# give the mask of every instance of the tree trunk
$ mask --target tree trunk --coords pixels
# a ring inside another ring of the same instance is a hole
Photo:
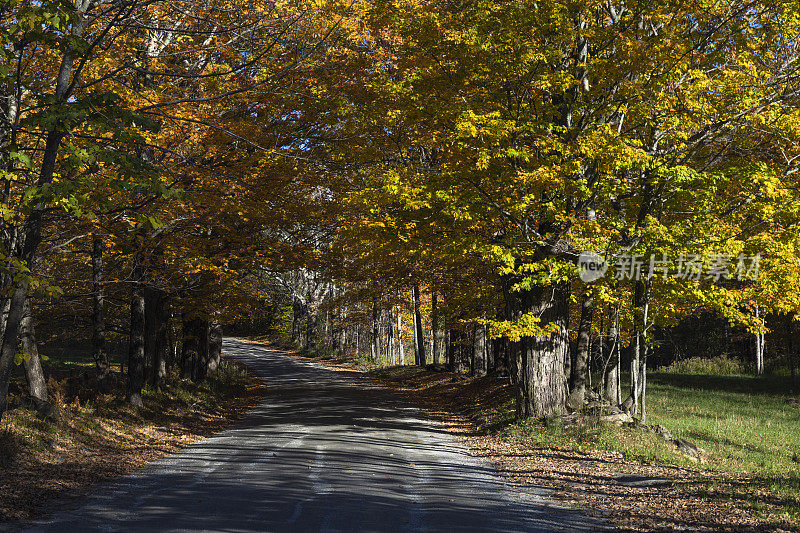
[[[530,289],[511,291],[515,281],[507,277],[504,281],[504,291],[506,299],[509,320],[515,321],[529,313],[541,318],[541,326],[553,328],[553,332],[547,336],[537,337],[523,337],[520,341],[512,343],[512,357],[514,368],[512,375],[517,393],[517,417],[524,418],[533,416],[544,417],[559,415],[564,412],[567,395],[567,377],[565,373],[565,359],[568,355],[569,343],[567,327],[568,321],[570,289],[568,283],[559,283],[546,286],[534,286]]]
[[[156,338],[155,369],[153,376],[153,385],[157,387],[167,377],[167,368],[172,356],[172,346],[170,338],[170,318],[171,314],[168,308],[168,303],[167,296],[163,291],[161,292]]]
[[[423,326],[421,310],[419,285],[415,284],[412,289],[413,299],[414,313],[415,333],[416,337],[415,341],[416,347],[416,364],[424,366],[427,362],[424,339]]]
[[[319,313],[317,306],[310,301],[306,306],[306,349],[310,354],[316,351],[318,347]]]
[[[604,395],[605,399],[617,407],[621,402],[621,392],[619,384],[620,378],[620,352],[618,319],[612,319],[609,324],[608,337],[608,358],[605,362],[604,375]]]
[[[301,303],[298,301],[296,297],[293,297],[292,304],[292,326],[291,341],[292,345],[296,345],[300,342],[301,338],[300,331],[300,318],[302,315],[303,311]]]
[[[641,339],[639,343],[640,355],[639,353],[640,367],[640,373],[638,381],[639,385],[639,412],[642,423],[646,423],[646,408],[647,364],[648,354],[647,331],[650,319],[649,314],[649,285],[648,283],[643,309],[643,328],[640,334]]]
[[[158,368],[160,364],[159,360],[160,356],[158,342],[159,330],[159,326],[162,316],[162,293],[148,284],[144,288],[145,314],[145,382],[149,382],[153,387],[158,387]]]
[[[464,346],[464,351],[468,359],[467,366],[468,364],[468,371],[470,376],[475,376],[477,373],[477,360],[476,337],[476,332],[474,327],[471,332],[467,335],[469,343]]]
[[[42,401],[48,401],[48,393],[46,383],[39,356],[37,343],[35,335],[33,310],[29,300],[25,301],[25,314],[21,324],[20,332],[24,361],[25,374],[31,396]]]
[[[131,299],[130,312],[130,326],[127,370],[128,374],[127,393],[127,400],[136,407],[143,407],[141,396],[141,391],[144,384],[145,362],[145,308],[144,287],[139,283],[135,283]]]
[[[758,332],[755,336],[756,371],[757,375],[763,375],[764,371],[765,336],[763,332]],[[760,320],[760,324],[763,329],[765,320],[760,315],[760,308],[757,304],[755,307],[755,317]]]
[[[373,297],[372,308],[372,320],[370,342],[370,355],[373,362],[377,361],[379,354],[379,331],[378,308],[377,299]]]
[[[648,325],[648,318],[650,286],[649,282],[637,281],[634,289],[633,310],[633,345],[631,349],[630,384],[630,394],[623,407],[633,415],[642,418],[642,400],[644,393],[646,374],[646,368],[647,346],[646,337]]]
[[[222,325],[218,319],[213,319],[209,325],[208,343],[209,347],[208,362],[208,373],[211,374],[215,373],[218,369],[221,361],[222,341],[223,336]]]
[[[210,354],[209,345],[209,322],[204,319],[196,319],[196,336],[198,340],[198,345],[197,362],[195,376],[195,381],[199,382],[205,379],[208,371]]]
[[[453,372],[459,371],[460,355],[458,348],[459,344],[459,332],[454,329],[448,329],[447,348],[447,362],[449,370]]]
[[[91,258],[92,266],[92,293],[93,299],[92,326],[92,350],[98,376],[98,379],[103,380],[108,374],[110,367],[106,346],[105,327],[105,295],[103,259],[104,243],[100,236],[94,234]]]
[[[387,310],[387,315],[384,327],[386,338],[385,347],[386,345],[386,357],[390,360],[392,365],[396,365],[397,364],[395,348],[394,334],[394,307],[390,306]]]
[[[477,324],[474,329],[474,352],[473,359],[474,361],[473,374],[479,376],[486,375],[487,365],[487,357],[486,326],[483,324]]]
[[[196,368],[198,361],[199,343],[197,323],[196,319],[192,319],[188,320],[184,319],[182,329],[181,370],[181,377],[194,379],[196,374]]]
[[[400,306],[397,306],[396,311],[396,343],[398,351],[400,365],[405,365],[405,354],[404,347],[403,338],[402,331],[403,333],[402,322],[402,314]]]
[[[570,394],[567,401],[567,406],[574,410],[582,410],[584,405],[586,394],[586,386],[588,374],[588,365],[593,309],[594,302],[593,297],[593,290],[589,289],[584,297],[582,304],[578,330],[578,337],[576,345],[575,354],[571,368],[570,387]]]
[[[432,356],[434,365],[439,365],[440,355],[439,331],[438,322],[437,295],[435,290],[431,293],[431,302],[432,306],[431,313],[431,328]]]
[[[793,340],[794,319],[793,315],[787,315],[787,330],[786,334],[787,338],[787,353],[789,362],[791,383],[791,391],[794,395],[797,389],[797,379],[795,365],[794,343]]]

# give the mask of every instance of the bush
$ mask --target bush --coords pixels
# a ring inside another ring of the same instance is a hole
[[[244,367],[235,363],[229,361],[223,360],[220,364],[216,372],[209,377],[209,383],[213,390],[219,394],[243,394],[247,390],[246,386],[248,378],[248,374]]]
[[[689,374],[730,375],[740,375],[753,373],[753,368],[749,365],[742,362],[739,360],[723,355],[708,358],[694,357],[677,361],[666,367],[658,370],[666,373]]]

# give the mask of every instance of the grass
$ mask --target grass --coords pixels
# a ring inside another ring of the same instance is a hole
[[[765,493],[774,493],[788,516],[795,520],[800,519],[800,405],[789,401],[788,380],[780,377],[767,377],[666,374],[653,373],[648,380],[649,411],[648,422],[661,424],[670,429],[674,436],[687,439],[710,452],[710,458],[706,467],[711,470],[742,474],[748,478],[747,486],[740,487],[732,497],[738,497],[758,511]]]
[[[757,379],[745,376],[695,376],[653,373],[648,380],[648,422],[661,424],[670,429],[675,436],[690,440],[712,453],[713,466],[767,475],[798,474],[797,454],[800,450],[800,407],[788,401],[789,396],[782,380],[774,378]]]
[[[647,424],[662,424],[677,438],[684,438],[709,452],[707,461],[699,466],[678,452],[673,446],[648,432],[625,427],[617,428],[590,422],[567,428],[555,421],[513,421],[513,401],[495,409],[489,417],[504,437],[523,439],[530,448],[558,449],[581,453],[600,452],[620,454],[623,458],[647,464],[694,468],[707,473],[709,481],[696,485],[693,490],[737,501],[755,513],[774,514],[778,509],[790,523],[800,524],[800,405],[790,400],[788,379],[779,376],[767,377],[704,375],[669,372],[648,374]],[[719,474],[726,479],[724,489],[715,488]]]

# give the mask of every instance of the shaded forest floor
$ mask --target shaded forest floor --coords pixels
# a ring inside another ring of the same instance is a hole
[[[507,378],[495,376],[473,378],[442,371],[407,366],[379,369],[331,354],[312,356],[293,355],[350,373],[361,379],[396,389],[445,424],[468,445],[474,455],[487,458],[513,484],[552,488],[554,497],[617,525],[621,531],[800,531],[800,490],[796,455],[790,452],[800,432],[783,439],[782,434],[800,424],[800,408],[787,397],[766,394],[738,382],[722,391],[693,376],[657,374],[651,378],[649,423],[662,423],[678,437],[690,439],[711,453],[706,464],[695,463],[649,432],[590,423],[569,428],[555,423],[513,421],[513,397]],[[267,338],[259,338],[256,342],[269,343]]]
[[[166,380],[160,390],[143,390],[144,409],[137,410],[124,401],[123,381],[117,373],[111,374],[112,389],[105,394],[84,384],[81,364],[55,363],[45,370],[49,376],[50,399],[62,412],[61,421],[49,422],[38,418],[35,412],[20,407],[6,412],[0,429],[0,523],[32,519],[72,504],[77,504],[94,484],[131,472],[149,462],[221,430],[246,414],[264,396],[266,384],[241,363],[225,358],[218,373],[199,384],[172,376]],[[24,394],[23,380],[14,382],[12,392],[18,397]]]

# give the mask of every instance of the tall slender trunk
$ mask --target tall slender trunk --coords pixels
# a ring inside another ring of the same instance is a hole
[[[184,318],[182,324],[181,368],[181,378],[195,378],[195,369],[197,363],[199,348],[199,341],[197,333],[197,329],[196,319],[188,319]]]
[[[619,326],[618,317],[610,318],[608,332],[608,358],[605,362],[604,375],[604,391],[605,399],[613,404],[618,406],[621,402],[620,377],[620,359]]]
[[[137,264],[134,268],[134,284],[130,307],[130,326],[127,370],[128,374],[127,391],[126,397],[131,404],[137,407],[142,407],[141,391],[144,385],[146,349],[145,328],[145,308],[144,285],[139,281],[141,266]]]
[[[162,296],[160,291],[148,284],[144,286],[145,312],[145,382],[151,383],[154,387],[158,387],[157,367],[159,366],[158,331],[162,313]]]
[[[372,305],[372,318],[370,342],[370,354],[372,362],[377,361],[379,354],[379,331],[378,308],[377,298],[373,298]]]
[[[306,317],[306,349],[311,353],[317,350],[318,344],[319,316],[319,311],[316,305],[316,302],[309,301],[306,307],[307,314]]]
[[[570,385],[570,394],[566,403],[572,410],[582,410],[586,395],[586,387],[588,376],[588,367],[590,340],[594,303],[593,290],[589,288],[582,301],[575,354],[571,368]]]
[[[474,375],[482,376],[486,374],[487,368],[487,349],[486,326],[483,324],[477,324],[474,329],[474,340],[473,361],[474,359],[473,372]]]
[[[458,348],[460,343],[459,338],[459,332],[451,327],[448,328],[447,348],[447,363],[450,371],[455,372],[459,371],[460,359],[460,354]],[[452,320],[448,321],[452,323]]]
[[[204,319],[196,319],[196,336],[198,341],[197,364],[195,370],[195,381],[199,382],[203,380],[207,377],[210,353],[209,346],[209,322]]]
[[[106,347],[105,326],[105,285],[103,261],[104,243],[100,235],[93,235],[91,259],[92,265],[92,294],[93,298],[92,327],[92,351],[99,380],[104,379],[108,374],[110,366]]]
[[[219,319],[215,318],[209,322],[208,337],[208,363],[207,368],[209,374],[213,374],[218,370],[221,360],[223,333],[222,326]]]
[[[787,353],[789,361],[791,384],[791,392],[795,393],[797,389],[797,379],[795,365],[795,360],[793,336],[794,322],[794,315],[792,314],[787,315],[787,328],[786,332],[787,344]]]
[[[386,341],[386,349],[387,359],[390,359],[393,366],[397,364],[395,348],[394,334],[394,316],[393,318],[394,307],[390,306],[387,310],[387,317],[385,325]]]
[[[34,316],[32,307],[29,298],[24,305],[24,317],[22,321],[20,331],[23,354],[24,354],[24,365],[26,378],[31,396],[43,401],[48,401],[48,393],[37,345],[34,326]]]
[[[402,314],[400,306],[396,306],[396,343],[399,359],[399,364],[404,366],[405,362],[405,355],[402,332],[403,331],[402,324]]]
[[[147,379],[154,388],[158,388],[161,382],[166,376],[166,369],[170,346],[168,336],[169,316],[165,292],[148,285],[145,289],[145,357],[147,370],[146,375]]]
[[[431,312],[431,335],[433,364],[438,366],[440,358],[439,327],[438,321],[437,294],[435,290],[433,290],[431,296],[431,303],[432,307]]]
[[[291,341],[292,345],[296,345],[300,340],[300,318],[302,314],[302,308],[300,303],[296,297],[293,297],[292,302],[292,326]]]
[[[478,363],[477,360],[476,337],[476,332],[474,327],[468,335],[468,339],[469,341],[468,346],[464,346],[466,354],[468,358],[468,363],[467,361],[469,375],[474,377],[477,373],[477,367]]]
[[[512,290],[516,280],[506,277],[504,281],[504,292],[507,304],[508,318],[514,321],[529,313],[540,318],[542,327],[552,327],[552,331],[548,336],[534,337],[523,337],[520,341],[512,343],[512,357],[514,369],[512,376],[517,394],[517,417],[524,418],[533,416],[542,417],[558,415],[564,412],[567,395],[567,377],[565,373],[565,359],[568,355],[569,343],[567,327],[569,308],[568,304],[570,291],[568,283],[557,283],[546,286],[534,286],[530,289]]]
[[[640,333],[641,338],[639,344],[640,353],[639,357],[640,363],[639,371],[640,373],[638,381],[639,387],[639,412],[641,421],[645,424],[647,415],[646,404],[647,380],[647,363],[649,350],[647,340],[647,330],[649,326],[650,319],[649,312],[649,284],[647,285],[642,314],[643,318],[643,327]]]
[[[414,313],[415,333],[416,337],[415,342],[417,348],[416,353],[416,359],[415,363],[418,365],[425,365],[427,362],[424,339],[423,326],[420,301],[420,294],[419,285],[415,284],[412,289]]]
[[[647,333],[650,290],[650,283],[639,280],[635,283],[633,302],[633,344],[631,348],[630,387],[630,393],[624,404],[625,409],[635,416],[641,417],[643,412],[642,401],[646,384]]]
[[[757,375],[763,375],[764,371],[765,336],[763,330],[765,321],[763,317],[761,317],[760,308],[758,304],[755,305],[755,316],[759,321],[762,330],[755,334],[755,340],[756,371]]]

